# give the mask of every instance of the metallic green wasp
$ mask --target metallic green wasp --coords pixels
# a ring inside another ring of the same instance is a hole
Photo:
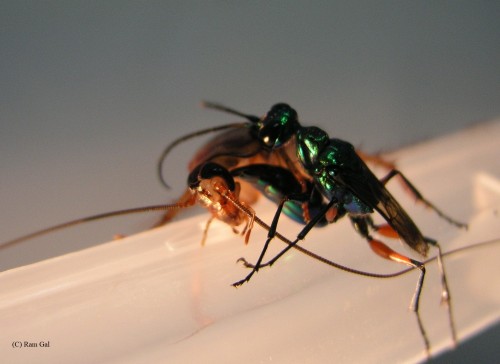
[[[420,274],[410,308],[415,312],[420,330],[428,352],[430,345],[418,312],[419,300],[425,275],[425,264],[396,252],[372,236],[372,230],[388,237],[398,237],[412,249],[425,258],[431,245],[437,248],[442,280],[442,301],[450,307],[450,295],[442,262],[440,246],[435,240],[425,237],[407,213],[384,185],[392,178],[398,175],[402,182],[417,199],[453,225],[463,228],[467,226],[449,217],[427,200],[423,196],[399,170],[392,168],[384,178],[378,179],[365,163],[367,157],[356,151],[350,143],[336,138],[332,138],[320,128],[302,126],[295,110],[285,103],[278,103],[263,117],[246,114],[218,104],[206,102],[205,106],[246,118],[250,122],[238,123],[199,131],[180,138],[166,148],[160,159],[159,170],[162,181],[162,163],[169,152],[179,143],[196,136],[215,131],[230,129],[215,137],[197,153],[192,163],[197,164],[215,161],[223,166],[234,176],[250,183],[265,195],[277,203],[278,207],[270,227],[267,240],[256,263],[251,264],[240,258],[251,271],[246,277],[233,285],[238,286],[250,280],[254,273],[264,266],[270,266],[307,235],[313,227],[335,222],[347,215],[358,233],[366,240],[373,251],[384,258],[419,269]],[[305,225],[292,243],[270,260],[264,263],[264,257],[270,242],[274,237],[279,219],[282,212]],[[377,226],[371,217],[376,211],[387,223]],[[451,332],[455,342],[456,336],[453,321],[449,310]]]

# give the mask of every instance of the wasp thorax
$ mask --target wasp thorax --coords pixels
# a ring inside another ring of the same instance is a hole
[[[306,169],[312,170],[317,163],[318,158],[326,146],[328,146],[329,140],[328,134],[319,128],[315,127],[304,127],[297,134],[297,155]]]

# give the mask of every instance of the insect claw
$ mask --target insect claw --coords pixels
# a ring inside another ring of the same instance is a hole
[[[238,259],[236,263],[240,263],[239,262],[243,263],[244,267],[249,268],[253,268],[251,269],[255,268],[255,264],[254,266],[253,264],[248,262],[244,257],[242,257]]]
[[[247,276],[247,277],[243,279],[232,284],[233,287],[237,288],[244,284],[244,283],[249,281],[250,277]]]

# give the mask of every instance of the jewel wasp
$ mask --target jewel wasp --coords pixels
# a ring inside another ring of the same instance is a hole
[[[399,170],[392,168],[386,176],[379,180],[368,167],[360,155],[350,143],[337,138],[330,138],[326,132],[317,127],[303,127],[299,121],[297,112],[286,103],[276,103],[264,117],[247,114],[216,103],[204,103],[206,107],[222,111],[246,118],[248,122],[230,124],[198,131],[179,138],[169,145],[162,154],[158,166],[159,176],[164,185],[168,186],[163,177],[162,168],[165,158],[175,146],[189,139],[208,133],[226,130],[202,147],[193,160],[197,163],[216,161],[228,169],[230,173],[251,183],[265,195],[276,202],[278,206],[270,227],[267,240],[256,263],[252,264],[243,258],[239,259],[252,271],[233,285],[238,286],[248,281],[261,267],[272,265],[299,241],[304,239],[313,228],[335,222],[347,215],[358,233],[366,240],[373,251],[381,257],[419,269],[420,273],[410,307],[415,314],[426,352],[430,352],[429,340],[419,313],[419,302],[425,275],[425,264],[398,253],[372,236],[371,231],[393,238],[399,238],[408,246],[422,257],[426,257],[430,246],[436,247],[438,264],[440,268],[442,285],[441,300],[448,308],[450,330],[455,344],[456,332],[452,315],[451,300],[442,258],[441,248],[437,241],[424,236],[410,217],[384,185],[397,175],[404,185],[415,198],[451,224],[466,229],[466,225],[451,218],[426,199]],[[282,212],[305,224],[293,242],[268,262],[263,263],[264,256],[277,228],[279,218]],[[376,211],[387,223],[376,226],[371,216]]]

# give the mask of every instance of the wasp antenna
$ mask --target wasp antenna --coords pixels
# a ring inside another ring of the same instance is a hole
[[[202,101],[201,106],[202,104],[202,107],[216,110],[243,117],[252,122],[253,123],[258,123],[261,119],[260,117],[253,115],[244,113],[231,108],[225,106],[221,104],[212,102],[204,101]]]
[[[162,205],[157,205],[140,207],[128,209],[113,211],[81,218],[56,225],[34,232],[6,242],[0,245],[0,250],[37,237],[63,229],[81,224],[106,218],[139,213],[163,211],[174,209],[186,208],[192,205],[191,201],[186,203],[181,203]]]
[[[158,176],[162,185],[168,189],[170,188],[163,175],[163,165],[165,160],[170,153],[173,148],[182,143],[188,140],[207,134],[233,128],[243,128],[249,125],[246,123],[232,123],[230,124],[222,125],[210,128],[204,129],[191,133],[185,135],[175,140],[166,147],[160,156],[157,169]]]

